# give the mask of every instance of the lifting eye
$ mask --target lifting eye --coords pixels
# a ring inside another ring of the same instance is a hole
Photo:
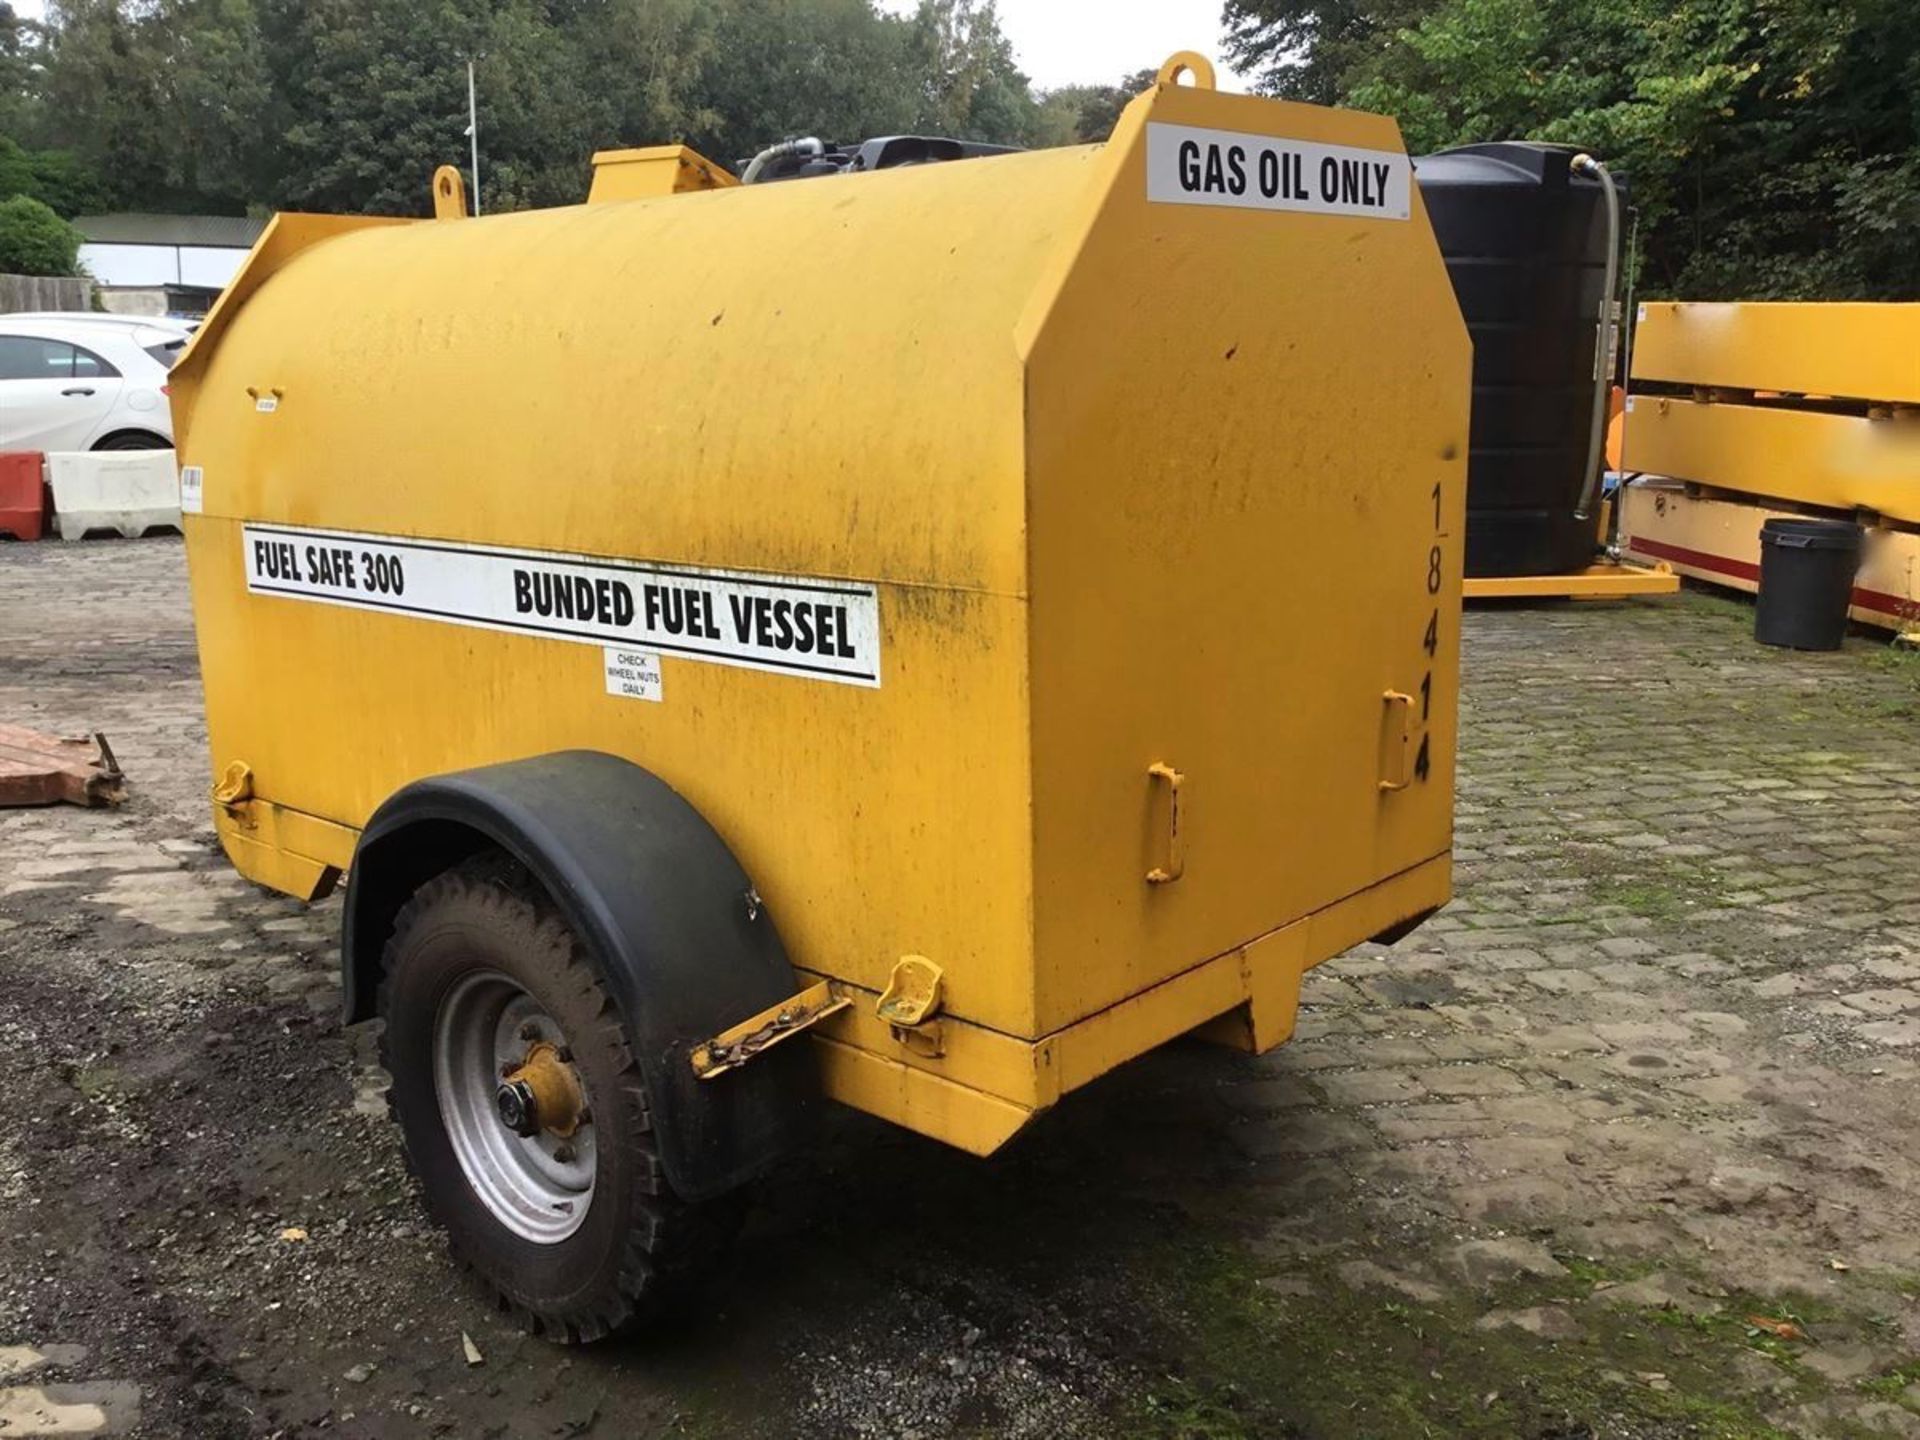
[[[434,173],[431,189],[435,219],[440,220],[465,219],[468,213],[465,182],[459,170],[451,165],[441,165]]]
[[[1157,72],[1156,83],[1161,86],[1179,85],[1183,76],[1190,78],[1191,87],[1210,91],[1217,88],[1213,64],[1195,51],[1180,51],[1169,57]]]

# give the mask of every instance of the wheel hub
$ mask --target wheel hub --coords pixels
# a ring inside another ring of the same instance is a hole
[[[527,1139],[544,1131],[563,1138],[575,1135],[585,1115],[585,1100],[578,1078],[559,1047],[545,1041],[536,1041],[528,1050],[525,1059],[505,1076],[494,1097],[502,1123],[516,1135]]]
[[[440,1001],[434,1032],[434,1081],[446,1136],[474,1195],[501,1224],[524,1239],[541,1244],[557,1244],[578,1230],[591,1204],[598,1165],[591,1097],[561,1027],[518,981],[499,971],[486,969],[462,977]]]

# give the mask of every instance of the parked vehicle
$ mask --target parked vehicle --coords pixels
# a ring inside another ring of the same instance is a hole
[[[39,313],[0,315],[0,450],[72,451],[166,449],[174,444],[167,388],[167,372],[190,338],[191,330],[178,321],[104,315]]]

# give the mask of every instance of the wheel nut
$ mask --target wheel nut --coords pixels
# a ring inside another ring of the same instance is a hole
[[[532,1021],[526,1021],[519,1026],[518,1035],[521,1040],[530,1042],[540,1038],[539,1027]]]
[[[561,1142],[554,1150],[553,1157],[556,1161],[563,1164],[572,1163],[576,1158],[576,1149],[571,1143]]]
[[[502,1123],[515,1134],[522,1137],[530,1137],[538,1133],[540,1128],[534,1092],[525,1081],[510,1081],[499,1087],[496,1093],[496,1105]]]

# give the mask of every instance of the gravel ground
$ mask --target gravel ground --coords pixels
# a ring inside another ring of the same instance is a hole
[[[1456,904],[1391,951],[1366,946],[1314,972],[1297,1042],[1259,1061],[1189,1043],[1168,1047],[1072,1097],[994,1161],[979,1162],[851,1114],[836,1120],[819,1149],[763,1186],[741,1239],[696,1306],[645,1338],[565,1352],[511,1332],[447,1263],[402,1166],[366,1030],[342,1031],[336,1016],[337,900],[308,910],[238,880],[214,846],[204,799],[208,770],[180,542],[156,540],[0,548],[0,719],[63,733],[106,730],[131,778],[122,809],[0,811],[0,1437],[78,1428],[160,1437],[292,1435],[1295,1436],[1857,1436],[1920,1434],[1919,902],[1908,849],[1920,814],[1920,666],[1865,637],[1826,657],[1757,649],[1747,606],[1695,593],[1662,602],[1479,611],[1468,622]]]

